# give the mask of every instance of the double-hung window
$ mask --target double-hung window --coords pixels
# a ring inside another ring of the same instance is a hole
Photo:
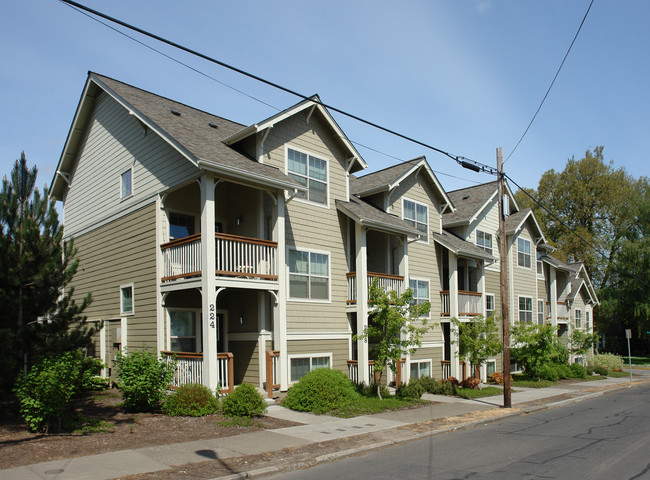
[[[170,323],[170,347],[172,351],[179,352],[197,352],[197,317],[196,312],[192,311],[174,310],[169,311]]]
[[[410,225],[422,232],[423,236],[422,240],[428,242],[428,209],[427,205],[415,201],[404,199],[403,202],[403,219]]]
[[[486,318],[489,318],[494,316],[495,312],[495,298],[494,294],[486,294],[485,298],[486,304]]]
[[[525,297],[519,296],[519,323],[532,323],[533,319],[533,306],[532,297]]]
[[[493,251],[492,234],[477,230],[477,241],[476,245],[492,255]]]
[[[124,198],[132,194],[132,169],[130,168],[121,174],[121,183],[120,198]]]
[[[289,250],[289,268],[290,272],[289,279],[289,294],[290,298],[300,299],[329,300],[329,254],[298,250]]]
[[[544,323],[544,300],[538,300],[537,302],[538,306],[537,309],[538,325],[543,325]]]
[[[518,238],[518,266],[531,269],[531,243],[528,239]]]
[[[582,326],[582,311],[578,309],[576,309],[575,312],[575,327],[577,328],[581,328]]]
[[[585,327],[588,331],[590,328],[590,313],[591,312],[587,311],[585,313]]]
[[[430,302],[429,289],[429,281],[423,280],[409,279],[409,287],[413,292],[413,298],[412,302],[415,304],[422,304]]]
[[[318,204],[327,205],[328,193],[328,170],[327,161],[305,153],[292,149],[288,149],[288,154],[287,167],[288,175],[302,185],[308,188],[307,192],[301,192],[296,196]]]

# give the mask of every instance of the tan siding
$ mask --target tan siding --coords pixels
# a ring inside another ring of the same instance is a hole
[[[494,270],[498,271],[499,267],[499,258],[498,233],[499,224],[498,219],[498,199],[496,195],[495,197],[470,225],[467,229],[467,237],[465,240],[476,245],[477,237],[477,230],[492,234],[492,242],[494,262],[486,268],[489,270]]]
[[[236,385],[243,383],[249,383],[255,386],[259,386],[260,357],[259,352],[259,343],[256,341],[229,341],[229,349],[234,357],[234,381]]]
[[[486,269],[485,274],[485,293],[494,294],[495,302],[495,315],[501,317],[501,308],[500,285],[500,276],[499,272],[487,271]]]
[[[184,182],[199,172],[176,151],[148,128],[146,133],[141,124],[120,105],[103,92],[97,100],[94,112],[89,121],[85,138],[81,151],[71,175],[71,182],[63,206],[67,235],[75,235],[80,231],[150,197],[165,187]],[[120,176],[132,166],[133,196],[120,200]]]
[[[519,296],[531,297],[533,304],[533,321],[536,321],[537,309],[536,298],[537,300],[537,281],[535,265],[536,255],[535,243],[527,222],[519,233],[515,235],[511,253],[511,257],[513,277],[510,283],[513,287],[511,291],[513,319],[518,322],[519,316]],[[531,244],[531,268],[520,267],[518,264],[518,238],[523,238],[529,240]]]
[[[342,339],[340,340],[289,340],[287,343],[288,355],[305,355],[317,353],[332,353],[332,369],[340,370],[347,374],[348,348],[349,344],[348,340]]]
[[[78,250],[79,268],[72,284],[75,288],[75,296],[77,301],[89,291],[93,294],[93,302],[84,313],[92,319],[120,318],[120,285],[134,283],[134,314],[127,317],[127,344],[131,348],[145,347],[156,349],[156,341],[155,260],[156,250],[154,230],[155,226],[155,208],[153,204],[74,239]]]

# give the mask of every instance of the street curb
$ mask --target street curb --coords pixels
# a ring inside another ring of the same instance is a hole
[[[372,444],[331,453],[316,457],[312,461],[295,463],[293,470],[314,466],[342,458],[363,453],[374,449],[387,447],[421,439],[427,437],[460,430],[470,429],[480,424],[487,424],[502,420],[506,418],[520,416],[535,412],[573,403],[578,403],[585,400],[648,382],[644,380],[613,387],[568,399],[528,408],[514,408],[510,411],[503,414],[485,419],[475,420],[455,425],[417,433],[394,440],[388,440]],[[280,464],[221,477],[212,478],[207,480],[237,480],[257,477],[281,472],[285,470]]]

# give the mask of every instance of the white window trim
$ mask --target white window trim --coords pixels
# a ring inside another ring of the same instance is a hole
[[[517,260],[517,267],[520,268],[527,270],[531,270],[533,267],[533,260],[532,262],[533,254],[532,241],[528,239],[521,237],[517,237],[517,246],[516,250]],[[519,262],[519,240],[521,240],[529,243],[530,247],[530,251],[528,255],[530,258],[530,267],[526,267],[525,265],[520,265]],[[535,269],[536,267],[536,262],[535,264]]]
[[[131,316],[135,314],[135,293],[134,284],[132,281],[131,283],[120,285],[119,290],[120,314],[120,316]],[[128,312],[124,310],[123,301],[122,290],[127,288],[131,288],[132,298],[131,311]]]
[[[537,299],[537,324],[540,325],[539,320],[540,313],[542,317],[542,321],[541,325],[544,325],[545,321],[545,314],[544,310],[545,302],[543,299]],[[542,307],[540,311],[540,309],[540,302]]]
[[[309,372],[312,372],[311,363],[313,358],[329,357],[330,370],[333,368],[333,355],[331,351],[327,353],[320,353],[298,354],[292,354],[288,355],[288,368],[289,384],[291,385],[296,383],[300,380],[294,381],[291,380],[291,361],[294,359],[303,359],[308,358],[310,362],[310,368]]]
[[[492,233],[486,232],[487,231],[477,229],[475,233],[476,246],[489,253],[491,254],[489,255],[494,255],[494,236]],[[492,246],[491,246],[489,252],[485,246],[479,244],[479,233],[481,233],[485,236],[489,236],[491,241]]]
[[[317,158],[326,162],[326,172],[327,176],[326,187],[326,203],[324,204],[297,197],[293,197],[293,201],[299,202],[326,209],[330,209],[330,183],[331,181],[329,165],[330,167],[330,160],[328,157],[312,153],[304,149],[287,144],[285,147],[285,174],[289,177],[288,163],[289,159],[288,158],[289,150],[293,150],[303,154]],[[309,189],[309,185],[307,183],[307,189]],[[310,167],[307,164],[307,169]],[[308,174],[306,179],[309,179]]]
[[[494,359],[487,359],[485,363],[486,371],[485,369],[486,374],[486,378],[488,376],[487,372],[487,368],[489,364],[493,364],[494,366],[494,372],[496,372],[497,371],[496,366],[496,360]]]
[[[428,363],[429,367],[430,377],[433,378],[433,364],[432,359],[411,359],[413,360],[409,360],[408,368],[409,378],[413,377],[410,377],[411,367],[414,364],[418,364],[418,378],[420,378],[419,375],[419,365],[423,363]]]
[[[131,198],[133,196],[134,188],[134,175],[133,168],[129,166],[129,168],[121,172],[119,176],[119,182],[120,200]],[[130,172],[131,182],[131,191],[129,194],[125,195],[123,190],[123,186],[122,177],[128,172]]]
[[[166,310],[167,324],[168,326],[166,334],[166,350],[171,351],[171,317],[170,312],[178,311],[183,312],[193,312],[195,315],[195,319],[196,343],[197,353],[203,352],[202,343],[202,327],[201,323],[202,317],[202,310],[198,308],[167,307]],[[185,339],[190,337],[181,337]]]
[[[495,314],[496,312],[496,295],[492,293],[485,293],[484,298],[485,298],[484,302],[485,302],[484,306],[485,310],[485,317],[488,318],[487,311],[488,313],[487,304],[487,298],[488,296],[493,298],[493,305],[494,309],[492,310]]]
[[[194,225],[195,233],[200,233],[200,214],[198,215],[194,212],[184,210],[174,209],[167,209],[166,211],[165,220],[167,224],[166,233],[166,238],[169,242],[171,238],[171,220],[170,218],[172,214],[188,216],[189,217],[193,217],[194,221]],[[215,218],[215,222],[219,219]]]
[[[529,312],[529,310],[522,310],[518,307],[520,307],[520,301],[522,298],[526,299],[530,299],[531,309],[530,311],[531,315],[531,320],[530,324],[535,324],[533,296],[519,295],[518,298],[517,309],[518,317],[517,315],[517,320],[520,324],[521,322],[521,317],[520,312]],[[524,323],[528,323],[530,322],[526,322]]]
[[[575,309],[574,312],[574,320],[575,328],[583,329],[583,324],[582,320],[583,318],[581,309]],[[580,325],[577,325],[578,317],[580,318]]]
[[[427,300],[430,304],[432,307],[431,294],[431,283],[430,279],[422,277],[409,277],[408,288],[410,288],[410,282],[413,281],[422,281],[427,283],[428,285],[429,298]],[[428,314],[420,317],[418,318],[431,318],[431,309],[430,309]],[[414,298],[415,300],[415,295]]]
[[[331,273],[332,267],[332,256],[330,251],[307,248],[295,247],[288,247],[286,252],[287,266],[286,291],[288,300],[293,302],[316,303],[324,304],[327,303],[332,303],[332,277]],[[290,297],[290,277],[292,273],[290,270],[289,261],[289,251],[296,251],[328,255],[328,299],[318,299],[295,297]]]
[[[402,197],[402,202],[401,206],[402,214],[402,220],[414,221],[418,224],[417,220],[413,220],[405,218],[405,211],[404,202],[407,201],[414,203],[416,207],[416,219],[417,219],[417,207],[418,205],[426,207],[427,211],[427,216],[426,239],[420,238],[417,243],[429,244],[430,228],[430,210],[429,205],[407,197]],[[416,226],[412,228],[418,228]]]

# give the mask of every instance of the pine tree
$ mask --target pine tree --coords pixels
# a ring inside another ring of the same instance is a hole
[[[36,187],[37,167],[28,168],[24,151],[11,172],[11,180],[4,178],[0,192],[0,303],[3,307],[0,311],[0,330],[5,348],[0,356],[1,380],[3,386],[13,380],[20,369],[40,358],[89,345],[94,330],[88,327],[82,313],[91,300],[89,293],[79,305],[72,299],[73,290],[64,291],[77,270],[78,262],[73,258],[76,252],[72,241],[63,243],[63,228],[60,224],[54,202],[48,200],[48,190],[46,185],[43,196]]]

